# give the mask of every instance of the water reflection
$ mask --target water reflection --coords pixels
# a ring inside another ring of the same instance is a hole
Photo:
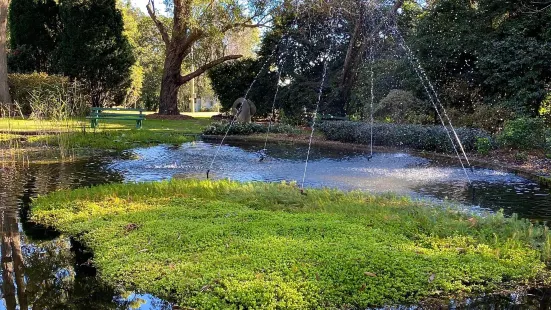
[[[72,188],[112,182],[120,182],[124,177],[116,171],[106,168],[111,159],[107,158],[90,160],[70,163],[18,165],[5,165],[0,171],[0,209],[2,241],[1,248],[2,280],[2,299],[0,309],[170,309],[171,305],[150,295],[119,291],[98,280],[95,270],[90,264],[91,254],[78,243],[66,238],[59,238],[59,234],[53,231],[38,227],[27,221],[32,198],[62,188]]]
[[[18,303],[21,309],[28,309],[28,304],[26,289],[26,284],[24,278],[25,270],[24,261],[21,249],[21,237],[18,229],[17,220],[14,216],[10,216],[9,213],[2,212],[1,233],[2,231],[1,252],[2,276],[2,291],[5,302],[6,308],[10,310],[15,310]]]

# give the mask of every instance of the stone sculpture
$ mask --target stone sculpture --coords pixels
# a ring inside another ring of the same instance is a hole
[[[240,123],[251,123],[251,118],[256,112],[256,107],[253,102],[242,97],[234,101],[232,108],[232,114],[236,117],[236,121]]]

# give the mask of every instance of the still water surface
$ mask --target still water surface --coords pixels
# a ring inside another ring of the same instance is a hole
[[[204,178],[216,145],[203,142],[195,142],[176,146],[161,146],[137,149],[120,157],[105,156],[71,163],[30,164],[25,166],[5,164],[0,170],[0,203],[2,238],[2,299],[0,309],[32,308],[37,309],[171,309],[171,304],[149,295],[123,291],[106,285],[97,280],[94,268],[89,264],[91,255],[75,242],[60,237],[54,232],[30,225],[26,220],[32,198],[63,188],[74,188],[114,182],[153,181],[179,177]],[[474,210],[503,210],[508,214],[517,213],[522,217],[538,220],[551,220],[551,198],[549,190],[541,188],[535,183],[510,173],[486,169],[477,169],[469,174],[472,184],[467,181],[463,171],[457,164],[447,161],[440,162],[402,153],[378,153],[370,160],[361,151],[356,151],[314,148],[307,171],[306,186],[340,188],[346,190],[356,189],[377,192],[389,191],[418,197],[457,202],[468,205]],[[286,144],[269,145],[267,159],[259,161],[259,145],[234,143],[223,146],[211,170],[212,178],[229,178],[241,181],[287,181],[302,180],[306,147]],[[550,294],[546,289],[503,296],[492,296],[472,301],[468,305],[458,308],[475,309],[549,309]]]

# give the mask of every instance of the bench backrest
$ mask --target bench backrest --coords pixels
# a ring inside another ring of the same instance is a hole
[[[142,118],[146,115],[143,114],[144,109],[135,109],[113,108],[106,108],[92,107],[91,110],[90,115],[91,117],[112,116],[134,116]],[[125,112],[123,113],[109,113],[109,111],[110,111]]]
[[[103,111],[113,111],[132,112],[140,112],[141,115],[145,110],[143,109],[135,109],[117,108],[106,108],[96,107],[92,107],[91,110],[92,113],[100,113]]]

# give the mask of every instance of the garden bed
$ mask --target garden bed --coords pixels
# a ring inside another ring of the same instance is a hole
[[[506,218],[499,214],[481,217],[460,213],[453,209],[389,195],[379,196],[356,192],[346,193],[334,190],[309,190],[304,197],[295,186],[284,184],[244,184],[226,181],[173,180],[168,182],[133,184],[117,184],[54,193],[34,201],[33,220],[41,224],[54,227],[65,234],[77,237],[93,250],[100,277],[111,284],[150,293],[175,302],[181,306],[197,308],[333,308],[361,308],[394,304],[416,303],[434,297],[465,296],[536,283],[546,283],[549,275],[545,263],[550,257],[550,236],[547,229],[516,218]]]

